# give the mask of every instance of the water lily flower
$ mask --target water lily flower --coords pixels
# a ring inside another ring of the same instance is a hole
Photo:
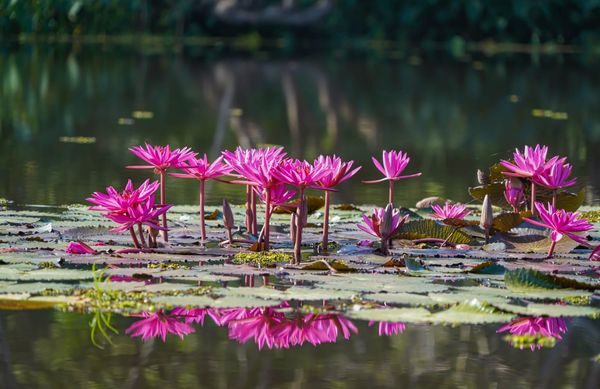
[[[264,250],[268,250],[270,242],[271,192],[272,188],[281,184],[275,173],[281,160],[285,157],[285,153],[282,147],[271,147],[263,149],[255,149],[245,150],[238,147],[235,152],[227,151],[222,152],[226,163],[242,177],[246,180],[244,181],[230,181],[234,183],[244,184],[248,186],[259,186],[265,190],[265,222],[263,230]],[[250,198],[255,192],[247,188],[248,199],[247,204],[252,203],[252,209],[247,215],[252,214],[253,218],[253,224],[256,224],[256,214],[255,199]],[[254,231],[256,234],[256,228],[254,225]]]
[[[563,159],[561,159],[551,165],[551,166],[532,178],[533,182],[549,189],[553,192],[552,200],[553,206],[556,206],[557,194],[557,190],[572,186],[576,184],[576,178],[570,178],[572,167],[571,165],[562,163]]]
[[[525,146],[522,154],[517,148],[513,154],[513,162],[501,160],[499,164],[509,170],[501,173],[510,177],[519,177],[531,180],[531,211],[535,213],[536,183],[541,173],[547,170],[553,165],[557,163],[563,164],[566,159],[556,156],[547,161],[546,159],[548,150],[548,146],[541,146],[538,144],[533,148],[529,146]]]
[[[326,189],[331,189],[348,180],[358,172],[363,167],[359,166],[353,169],[352,168],[354,161],[345,162],[339,157],[335,155],[331,156],[326,156],[320,155],[314,162],[314,166],[322,166],[327,173],[316,183],[320,187]],[[330,210],[331,193],[329,190],[325,190],[324,218],[323,220],[322,249],[326,252],[328,248],[329,209]]]
[[[185,173],[169,173],[169,175],[179,178],[189,178],[198,180],[200,185],[199,194],[200,217],[201,235],[201,242],[203,245],[206,241],[205,210],[205,182],[209,179],[217,179],[220,177],[230,174],[232,169],[227,165],[222,162],[224,156],[220,156],[211,163],[209,163],[206,153],[202,158],[196,159],[195,157],[191,157],[177,165],[177,168],[181,169]]]
[[[296,221],[294,251],[294,263],[299,264],[301,260],[301,247],[302,239],[303,221],[306,216],[303,212],[307,209],[306,199],[304,193],[305,189],[317,186],[319,181],[328,173],[325,166],[317,164],[312,164],[306,161],[288,158],[280,161],[274,174],[280,182],[291,185],[297,188],[299,193],[299,203],[296,212]]]
[[[185,323],[188,324],[198,323],[202,325],[204,324],[204,320],[207,315],[212,318],[215,323],[220,323],[220,316],[218,310],[210,308],[193,308],[189,309],[182,307],[177,307],[170,311],[170,316],[179,318],[183,318]]]
[[[119,213],[126,212],[128,208],[146,200],[155,193],[159,186],[159,182],[157,181],[150,182],[150,180],[145,180],[138,188],[134,188],[132,181],[128,179],[127,183],[122,192],[120,192],[112,186],[106,187],[106,193],[98,192],[94,192],[91,197],[86,199],[87,201],[97,205],[88,208],[91,210]]]
[[[496,331],[497,333],[508,332],[512,335],[518,336],[539,337],[546,337],[562,339],[561,334],[566,333],[567,329],[566,320],[560,317],[521,317],[501,327]],[[542,348],[541,344],[537,342],[537,339],[532,339],[530,345],[531,351]]]
[[[538,211],[541,221],[533,220],[529,218],[523,218],[528,222],[537,226],[552,230],[551,235],[552,243],[548,253],[549,259],[552,255],[557,242],[566,236],[579,243],[584,245],[588,245],[586,238],[577,234],[578,233],[588,231],[593,229],[593,225],[585,219],[580,219],[580,212],[570,212],[563,210],[558,210],[549,203],[546,208],[540,201],[534,204]]]
[[[403,225],[408,219],[408,215],[401,216],[399,209],[394,208],[390,202],[385,208],[374,208],[371,216],[362,215],[363,223],[357,225],[358,228],[367,233],[381,239],[382,251],[384,255],[389,255],[389,240]]]
[[[591,261],[600,261],[600,244],[593,249],[588,258]]]
[[[394,204],[394,190],[393,183],[400,180],[410,178],[421,176],[423,173],[418,173],[407,175],[402,175],[402,173],[405,169],[410,161],[410,158],[406,152],[393,150],[389,151],[383,150],[381,163],[374,157],[372,157],[372,161],[375,166],[384,176],[384,178],[376,180],[364,181],[363,182],[368,184],[377,183],[385,181],[389,181],[388,203]]]
[[[382,321],[378,323],[378,336],[389,336],[396,335],[400,334],[404,332],[406,327],[404,323],[400,322],[388,322]],[[368,326],[370,327],[372,326],[377,322],[373,321],[369,321]]]
[[[155,173],[160,174],[160,198],[161,204],[166,204],[165,183],[165,174],[167,169],[177,167],[184,161],[191,158],[195,158],[197,154],[187,147],[171,150],[170,145],[162,146],[154,146],[146,143],[145,147],[137,146],[128,149],[135,155],[149,164],[147,165],[137,165],[127,166],[127,168],[134,169],[153,169]],[[168,241],[167,225],[166,214],[162,214],[162,226],[164,227],[162,231],[164,240]]]
[[[467,206],[460,204],[456,204],[446,203],[442,206],[435,204],[431,206],[432,210],[435,212],[431,214],[431,217],[438,220],[455,219],[463,220],[467,216],[472,213],[465,207]]]
[[[80,241],[70,242],[68,244],[65,251],[70,254],[97,254],[97,251],[85,243],[79,240]]]
[[[183,340],[184,336],[194,332],[194,328],[189,325],[180,321],[176,318],[166,313],[162,309],[153,314],[146,312],[135,316],[143,317],[143,319],[137,321],[130,326],[125,332],[133,337],[141,336],[143,341],[146,341],[152,338],[160,337],[165,343],[167,334],[171,333],[177,335]]]
[[[504,196],[508,204],[512,206],[514,212],[518,213],[522,203],[524,199],[524,188],[523,184],[519,178],[511,177],[505,180],[505,187]]]

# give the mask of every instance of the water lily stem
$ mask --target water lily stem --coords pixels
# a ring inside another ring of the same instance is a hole
[[[294,249],[294,257],[293,259],[295,264],[300,264],[301,260],[302,231],[303,231],[304,218],[302,214],[304,207],[304,203],[306,200],[304,194],[304,188],[300,188],[299,193],[299,198],[300,200],[297,209],[295,238]]]
[[[250,185],[246,185],[246,217],[245,221],[246,229],[249,233],[253,233],[252,228],[252,219],[251,198],[251,193],[252,189]]]
[[[165,177],[166,170],[162,170],[161,169],[160,174],[160,196],[161,204],[164,205],[166,204]],[[166,216],[166,212],[162,214],[162,225],[164,229],[161,233],[164,241],[168,242],[167,220]]]
[[[205,194],[204,196],[205,188],[205,180],[200,180],[199,200],[200,210],[200,215],[201,237],[201,245],[204,245],[206,240],[205,214],[205,205],[204,207],[205,201]]]
[[[327,252],[328,250],[328,242],[329,220],[330,197],[330,191],[325,191],[324,217],[323,222],[322,246],[322,252]]]
[[[129,230],[132,240],[134,244],[134,247],[138,249],[141,248],[138,240],[134,231],[133,227],[130,227]]]
[[[534,216],[536,212],[535,209],[536,190],[536,186],[534,182],[532,182],[531,185],[531,208],[532,216]]]
[[[145,240],[143,228],[141,223],[137,223],[138,234],[139,234],[142,247],[148,247]]]
[[[553,190],[552,199],[552,205],[556,210],[557,196],[557,191],[555,190]]]
[[[394,182],[393,180],[389,180],[388,200],[388,203],[393,205],[394,201]]]
[[[252,234],[256,235],[258,233],[257,216],[257,195],[255,191],[251,189],[251,217],[252,215],[251,224],[251,230]]]
[[[388,256],[389,254],[389,239],[385,238],[381,239],[381,251],[383,255]]]
[[[556,245],[556,241],[553,240],[549,249],[547,256],[547,258],[551,258],[553,254]]]
[[[263,227],[264,233],[264,251],[268,251],[270,247],[270,228],[271,206],[271,188],[265,188],[265,198],[266,196],[265,203],[265,216],[264,229]]]

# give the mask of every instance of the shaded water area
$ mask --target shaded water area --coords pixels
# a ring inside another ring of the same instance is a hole
[[[580,55],[535,56],[531,55],[500,55],[488,58],[475,54],[454,59],[443,53],[416,55],[395,52],[363,56],[338,56],[326,53],[294,58],[266,54],[221,56],[190,48],[177,55],[159,50],[93,46],[25,46],[3,49],[0,63],[0,196],[22,204],[54,204],[79,203],[90,193],[111,184],[120,186],[127,177],[145,178],[147,172],[129,172],[123,167],[136,161],[126,148],[145,142],[189,146],[214,158],[222,149],[268,143],[284,145],[292,156],[311,159],[322,153],[336,153],[366,166],[355,179],[344,185],[336,202],[375,203],[386,195],[384,186],[362,186],[359,181],[378,177],[369,156],[380,154],[382,148],[401,148],[413,156],[408,171],[423,171],[421,179],[405,181],[398,193],[400,203],[410,206],[426,195],[440,195],[460,201],[469,201],[466,187],[475,184],[475,169],[484,169],[501,158],[509,158],[514,147],[538,143],[548,144],[552,154],[568,155],[581,186],[588,186],[587,203],[597,203],[600,192],[599,155],[594,152],[600,145],[597,58]],[[179,204],[196,203],[197,185],[172,179],[170,200]],[[243,193],[235,187],[210,182],[207,189],[208,203],[218,204],[223,196],[240,203]],[[69,137],[94,137],[96,142],[85,144],[70,143]]]
[[[171,387],[183,388],[332,387],[395,387],[407,385],[415,387],[499,387],[567,387],[596,388],[600,383],[600,365],[590,357],[599,350],[600,334],[597,324],[582,318],[567,321],[568,330],[553,348],[534,351],[515,349],[503,340],[504,334],[496,334],[498,325],[466,326],[461,327],[408,325],[402,334],[379,337],[377,327],[368,327],[367,322],[355,321],[358,332],[347,340],[341,337],[334,344],[308,345],[287,349],[261,350],[251,341],[242,345],[228,338],[227,330],[216,326],[208,318],[203,326],[195,325],[196,332],[186,336],[184,341],[170,334],[164,344],[159,338],[144,343],[121,332],[136,320],[118,317],[113,324],[121,331],[105,349],[97,349],[89,341],[89,322],[92,316],[54,311],[0,312],[2,366],[0,382],[3,388],[88,387],[152,388]]]

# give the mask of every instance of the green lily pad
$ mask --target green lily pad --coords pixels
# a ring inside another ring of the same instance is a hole
[[[375,309],[363,309],[356,311],[351,311],[347,313],[348,318],[363,320],[386,322],[422,323],[426,323],[431,314],[426,308],[377,308]]]

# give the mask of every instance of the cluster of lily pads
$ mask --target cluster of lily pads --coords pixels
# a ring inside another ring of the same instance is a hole
[[[244,149],[240,147],[233,151],[223,151],[221,156],[209,163],[206,154],[201,158],[189,148],[173,149],[169,146],[154,146],[148,144],[131,148],[132,152],[148,164],[128,166],[133,169],[153,169],[160,177],[160,182],[147,180],[135,189],[130,179],[122,192],[108,186],[106,193],[96,192],[87,200],[95,205],[90,209],[104,212],[103,215],[119,225],[113,231],[129,231],[135,248],[154,248],[158,246],[157,237],[162,232],[164,243],[168,242],[167,212],[171,206],[165,202],[165,177],[169,169],[178,169],[182,172],[168,172],[172,177],[197,179],[200,187],[200,244],[207,244],[204,183],[209,180],[245,185],[247,197],[245,219],[246,239],[233,239],[234,220],[229,203],[223,199],[223,221],[228,237],[222,244],[248,243],[260,251],[268,251],[270,247],[271,216],[276,208],[286,210],[291,216],[289,227],[290,240],[293,244],[293,263],[300,264],[302,257],[302,238],[309,211],[306,189],[319,189],[325,192],[320,251],[327,252],[329,247],[329,216],[331,204],[331,195],[339,184],[350,179],[361,169],[335,155],[319,157],[312,162],[287,157],[282,147],[268,147],[260,149]],[[558,242],[565,236],[582,245],[589,246],[586,237],[581,235],[594,227],[573,209],[570,198],[577,197],[565,190],[577,182],[571,175],[572,168],[566,157],[556,156],[548,158],[548,147],[538,145],[514,151],[513,160],[503,160],[487,174],[479,170],[478,177],[482,187],[471,189],[475,198],[483,194],[480,222],[464,219],[472,213],[465,205],[447,202],[440,205],[431,200],[432,218],[453,228],[447,238],[421,239],[420,243],[438,244],[442,247],[447,246],[454,234],[464,227],[479,225],[484,234],[486,244],[495,231],[507,232],[525,222],[551,231],[551,243],[548,249],[548,257],[552,256]],[[394,182],[418,176],[422,173],[402,175],[411,159],[404,151],[384,151],[381,162],[373,157],[373,164],[385,176],[380,179],[363,182],[370,184],[389,181],[388,204],[383,208],[375,208],[371,214],[363,216],[363,222],[357,227],[380,240],[380,251],[388,256],[391,242],[409,218],[409,214],[394,206]],[[503,213],[495,219],[492,204],[498,201],[498,187],[502,188],[503,202],[513,211]],[[264,223],[259,232],[257,220],[257,198],[264,204]],[[155,202],[154,194],[160,188],[160,204]],[[594,252],[590,258],[595,259],[598,253]],[[550,198],[551,202],[538,201]]]

